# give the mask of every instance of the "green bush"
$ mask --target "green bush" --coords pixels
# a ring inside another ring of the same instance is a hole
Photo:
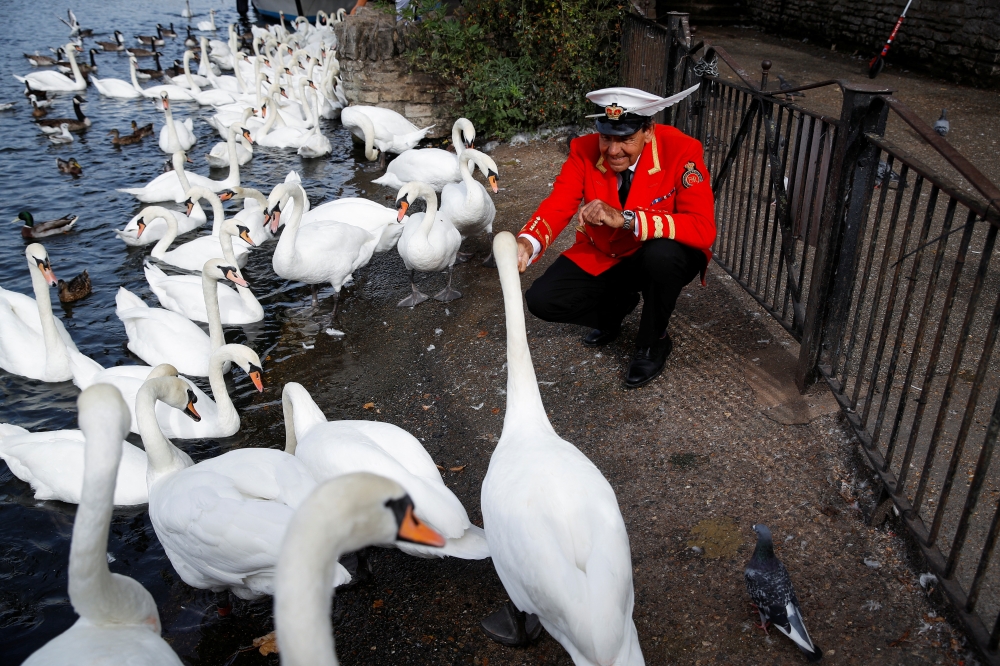
[[[470,118],[483,134],[505,137],[538,127],[580,123],[593,108],[584,95],[591,90],[618,84],[620,23],[626,7],[622,0],[464,0],[453,15],[446,15],[447,6],[439,0],[417,0],[406,13],[409,19],[419,15],[415,37],[407,52],[413,67],[437,75],[449,82],[460,113]]]

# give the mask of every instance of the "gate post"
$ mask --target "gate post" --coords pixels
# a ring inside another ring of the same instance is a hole
[[[830,190],[825,195],[795,379],[799,390],[803,392],[816,381],[823,346],[839,342],[847,315],[853,288],[858,245],[876,179],[878,148],[866,140],[865,133],[884,134],[889,108],[882,95],[892,94],[891,90],[871,85],[842,83],[843,100],[829,181]]]
[[[683,58],[687,55],[691,45],[691,39],[689,23],[689,13],[672,11],[667,13],[668,34],[670,41],[668,47],[664,73],[665,83],[664,96],[669,96],[678,92],[677,79],[677,69]],[[673,125],[677,105],[664,111],[664,123]]]

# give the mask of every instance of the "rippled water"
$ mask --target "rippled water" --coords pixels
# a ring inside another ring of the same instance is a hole
[[[149,100],[113,100],[101,97],[92,86],[85,91],[85,110],[94,126],[68,146],[55,146],[33,125],[29,104],[13,76],[33,70],[22,55],[67,43],[68,29],[54,15],[66,16],[66,2],[38,3],[4,0],[0,4],[8,28],[0,46],[0,102],[17,101],[16,110],[0,113],[0,219],[11,220],[22,210],[31,210],[39,222],[75,212],[81,217],[72,234],[44,239],[56,276],[67,280],[87,268],[91,277],[94,295],[62,309],[53,290],[54,309],[82,352],[106,366],[142,362],[128,354],[124,327],[114,314],[114,292],[123,285],[153,305],[158,305],[143,277],[142,262],[149,248],[128,248],[112,234],[143,207],[115,188],[141,186],[159,174],[167,156],[159,150],[155,135],[138,145],[114,148],[107,133],[114,127],[128,133],[131,120],[161,126],[162,115]],[[0,664],[17,664],[76,620],[66,593],[66,571],[75,506],[33,500],[31,489],[0,464]],[[174,573],[142,509],[115,511],[109,546],[113,571],[137,578],[157,598],[166,635],[190,663],[220,663],[209,656],[214,638],[200,626],[204,608],[210,607],[210,597],[186,587]],[[227,339],[251,345],[265,360],[265,369],[298,354],[318,329],[307,314],[308,290],[275,277],[269,266],[273,243],[253,253],[245,273],[258,297],[264,295],[265,321],[259,326],[227,329]],[[243,183],[267,192],[295,168],[314,204],[336,197],[363,194],[369,175],[357,167],[349,133],[336,122],[323,121],[334,148],[331,157],[306,162],[290,151],[255,148],[255,158],[241,169]],[[183,0],[105,0],[72,6],[83,26],[96,31],[84,44],[89,49],[95,39],[112,41],[115,28],[127,36],[154,33],[156,23],[173,24],[182,37],[168,40],[161,49],[163,66],[183,54]],[[34,430],[76,428],[76,388],[69,383],[47,384],[0,372],[0,420]],[[238,446],[275,444],[254,432],[274,425],[253,416],[261,407],[280,398],[276,391],[260,397],[243,373],[230,374],[233,399],[244,417],[244,428],[236,437],[221,441],[185,442],[184,447],[196,460]],[[5,222],[0,228],[0,286],[30,295],[32,291],[19,227]],[[189,154],[194,161],[189,170],[208,175],[204,155],[220,138],[203,120],[211,113],[193,103],[173,103],[175,119],[193,118],[198,142]],[[119,53],[99,54],[99,76],[129,79],[127,57]],[[237,19],[234,4],[190,0],[199,21],[214,7],[220,27]],[[85,174],[77,179],[57,172],[56,158],[79,160]],[[71,94],[60,94],[48,117],[72,117]],[[225,170],[211,172],[213,178],[225,178]],[[231,216],[239,207],[234,203],[226,207]],[[378,259],[401,264],[396,256]],[[196,233],[208,233],[210,222]]]

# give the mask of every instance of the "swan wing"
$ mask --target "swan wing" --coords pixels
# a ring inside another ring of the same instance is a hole
[[[64,664],[117,664],[123,666],[180,666],[184,664],[165,640],[147,625],[112,625],[96,626],[81,618],[66,631],[47,643],[29,657],[23,666],[54,666]]]

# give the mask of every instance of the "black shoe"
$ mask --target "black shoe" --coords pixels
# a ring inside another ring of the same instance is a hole
[[[661,373],[666,361],[672,350],[672,341],[667,334],[664,340],[659,341],[653,346],[641,348],[637,348],[626,374],[624,382],[626,388],[638,388],[648,383]]]
[[[598,329],[594,329],[582,338],[582,342],[588,346],[597,347],[604,346],[614,341],[619,335],[621,330],[620,326],[612,330],[605,332]]]
[[[481,622],[481,626],[485,634],[492,640],[506,646],[513,647],[525,647],[540,636],[542,627],[538,617],[518,610],[512,602],[507,602],[501,609],[490,615]]]

